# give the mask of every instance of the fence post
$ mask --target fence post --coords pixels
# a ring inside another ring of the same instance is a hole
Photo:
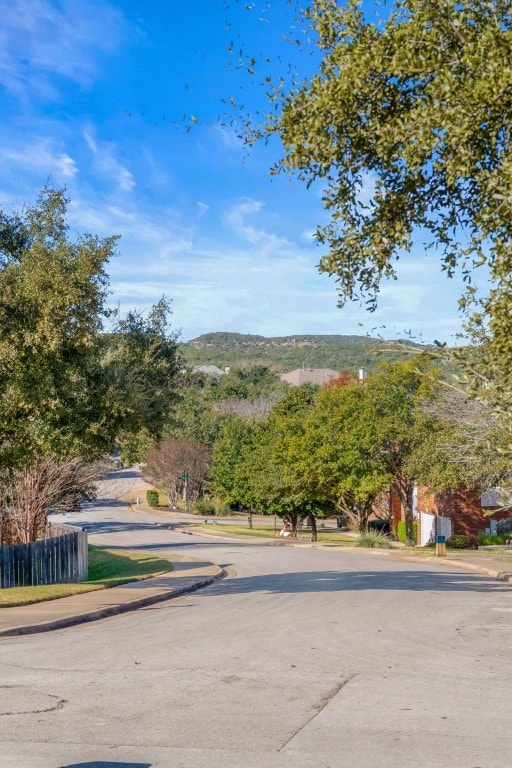
[[[0,588],[80,581],[86,580],[88,575],[88,560],[87,533],[81,529],[67,525],[52,525],[48,531],[51,535],[44,539],[26,544],[0,546]]]

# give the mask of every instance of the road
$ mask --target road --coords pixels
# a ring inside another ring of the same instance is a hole
[[[237,574],[195,594],[119,617],[51,633],[2,640],[0,644],[0,766],[7,768],[284,768],[509,768],[511,764],[512,588],[492,580],[434,564],[411,564],[382,555],[346,550],[323,550],[241,543],[188,535],[154,525],[160,519],[135,513],[105,497],[78,518],[89,529],[91,541],[168,554],[173,552],[219,563]],[[133,479],[128,472],[103,488],[103,497],[126,491]]]

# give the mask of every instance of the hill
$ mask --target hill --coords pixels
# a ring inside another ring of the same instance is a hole
[[[281,337],[273,337],[225,332],[206,333],[179,346],[187,365],[216,365],[221,368],[228,366],[240,366],[263,364],[281,371],[289,371],[303,366],[310,367],[328,367],[337,370],[348,370],[355,373],[360,368],[365,368],[370,372],[383,360],[391,361],[401,359],[406,359],[408,355],[399,341],[385,341],[364,336],[328,335],[301,335]]]

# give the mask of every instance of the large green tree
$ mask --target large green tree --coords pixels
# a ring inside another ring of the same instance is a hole
[[[218,437],[213,446],[211,471],[213,480],[212,487],[213,493],[225,503],[235,505],[247,502],[249,496],[248,487],[249,483],[247,453],[254,450],[256,436],[259,428],[256,422],[235,416],[229,416],[223,420]],[[254,499],[251,500],[254,505]]]
[[[382,453],[382,437],[375,414],[367,413],[367,399],[365,390],[358,384],[348,383],[342,386],[325,388],[318,394],[313,408],[305,421],[303,433],[291,448],[290,455],[303,482],[316,490],[318,496],[335,504],[339,515],[346,517],[361,533],[367,530],[369,518],[380,495],[389,490],[394,478],[387,466]]]
[[[271,411],[266,422],[246,422],[245,428],[241,419],[226,422],[222,437],[215,446],[213,468],[214,486],[225,500],[240,502],[246,507],[262,514],[276,514],[290,523],[294,536],[301,518],[310,517],[312,525],[312,538],[316,539],[315,519],[334,512],[331,501],[320,497],[316,487],[305,481],[295,460],[295,445],[303,431],[305,418],[313,403],[316,388],[307,385],[299,388],[293,388]]]
[[[431,394],[433,373],[419,372],[414,362],[383,364],[362,384],[341,380],[340,385],[324,388],[318,395],[310,412],[306,417],[302,434],[296,444],[293,459],[297,474],[322,497],[329,500],[363,532],[367,529],[369,517],[375,510],[381,497],[393,487],[398,495],[405,512],[408,539],[413,543],[412,517],[413,513],[413,490],[416,478],[411,471],[411,458],[427,432],[424,423],[425,416],[421,408]]]
[[[396,0],[387,7],[385,21],[363,11],[361,0],[313,0],[305,12],[319,59],[317,71],[298,86],[270,88],[273,111],[254,136],[279,135],[285,152],[273,171],[292,171],[309,184],[319,180],[323,187],[323,204],[330,218],[317,230],[318,241],[327,247],[319,268],[337,277],[340,301],[363,296],[373,309],[382,279],[395,277],[395,263],[402,250],[411,250],[415,233],[421,233],[441,254],[442,268],[450,275],[460,268],[469,286],[460,302],[465,307],[473,300],[471,280],[476,266],[487,265],[491,280],[490,292],[482,298],[480,317],[490,332],[478,366],[472,358],[467,370],[472,390],[490,395],[498,409],[501,403],[510,415],[512,382],[512,155],[510,149],[512,106],[512,9],[509,0]]]
[[[63,191],[44,187],[35,205],[12,215],[0,214],[0,469],[29,465],[43,456],[61,457],[78,456],[88,459],[106,453],[119,435],[133,439],[142,432],[144,437],[158,438],[174,401],[175,380],[179,364],[176,335],[169,327],[170,302],[163,298],[146,314],[131,312],[121,318],[107,310],[108,281],[105,266],[115,252],[117,236],[101,239],[88,233],[71,239],[66,218],[68,201]],[[107,317],[115,320],[108,335],[103,329]]]
[[[135,441],[143,449],[151,441],[156,442],[161,438],[177,400],[176,378],[181,364],[177,343],[178,335],[170,324],[171,308],[169,300],[163,297],[146,313],[131,310],[124,316],[117,316],[113,331],[102,338],[101,374],[104,385],[103,401],[105,412],[110,418],[110,436],[115,431],[122,442],[131,444]],[[137,455],[138,460],[142,459],[144,455]]]
[[[34,455],[52,453],[59,455],[85,453],[93,447],[106,444],[97,425],[102,422],[101,399],[98,395],[100,373],[97,363],[98,335],[106,313],[105,306],[108,284],[105,265],[114,252],[117,237],[100,239],[92,235],[83,235],[73,241],[69,238],[66,217],[67,200],[63,191],[45,187],[36,204],[15,215],[0,213],[0,467],[13,466],[30,460]]]
[[[370,423],[374,423],[376,430],[376,445],[386,468],[392,478],[392,485],[401,502],[405,514],[406,536],[409,543],[414,543],[413,528],[414,485],[422,479],[414,474],[412,458],[422,445],[429,432],[422,409],[432,396],[439,378],[438,371],[427,369],[427,360],[400,363],[383,363],[365,384],[365,400],[362,418]]]

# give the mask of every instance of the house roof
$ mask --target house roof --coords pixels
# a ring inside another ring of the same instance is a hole
[[[220,376],[226,374],[223,370],[214,365],[197,365],[192,370],[193,373],[204,373],[209,375]]]
[[[281,375],[279,379],[293,386],[299,386],[305,383],[310,383],[322,385],[339,376],[339,372],[329,368],[309,368],[303,367]]]

